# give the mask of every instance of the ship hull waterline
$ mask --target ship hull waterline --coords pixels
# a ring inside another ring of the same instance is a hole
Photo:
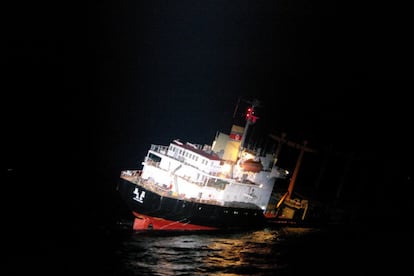
[[[212,230],[226,230],[249,229],[265,227],[268,221],[260,208],[254,209],[231,206],[223,206],[192,200],[177,198],[170,196],[165,196],[125,179],[120,179],[118,189],[121,196],[134,216],[133,230],[140,231],[153,230],[182,231],[192,231],[201,230],[205,231]]]

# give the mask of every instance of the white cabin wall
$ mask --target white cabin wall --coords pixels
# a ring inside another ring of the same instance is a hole
[[[227,143],[229,140],[229,135],[219,132],[214,141],[212,147],[212,151],[214,152],[222,158],[224,158],[223,157]]]
[[[227,185],[226,186],[226,187],[223,194],[223,200],[226,201],[247,202],[252,202],[251,200],[245,197],[245,194],[249,194],[249,188],[250,190],[253,185],[248,185],[235,183],[231,183]]]
[[[214,188],[205,186],[201,186],[196,184],[191,183],[180,177],[177,177],[177,181],[179,193],[180,195],[184,195],[187,198],[194,198],[199,199],[200,192],[201,194],[201,199],[206,200],[219,200],[221,197],[222,190],[218,190]]]
[[[171,180],[170,174],[166,171],[156,167],[148,165],[145,165],[143,169],[141,178],[148,180],[151,177],[158,185],[162,185],[164,184],[168,186],[170,184]]]
[[[259,207],[266,208],[268,204],[273,190],[274,184],[274,180],[272,181],[270,181],[264,184],[257,194],[258,196],[256,203]]]
[[[222,201],[231,201],[251,203],[255,204],[260,207],[266,207],[269,201],[274,184],[274,182],[270,181],[261,186],[257,185],[250,185],[235,183],[228,184],[225,189],[222,195]],[[252,195],[253,197],[251,198],[245,195]]]

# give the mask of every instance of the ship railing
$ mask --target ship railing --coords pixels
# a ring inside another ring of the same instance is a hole
[[[160,164],[160,162],[155,161],[148,157],[146,157],[145,160],[146,165],[154,166],[155,167],[161,170],[166,171],[167,171],[159,166]],[[186,181],[199,186],[204,186],[204,182],[202,181],[196,181],[192,180],[190,176],[182,175],[184,176],[177,175],[176,176],[186,180]]]
[[[177,175],[177,177],[185,180],[185,181],[195,185],[200,186],[198,187],[209,186],[205,184],[205,181],[196,181],[192,180],[190,176],[182,175],[184,176]]]
[[[151,144],[150,150],[156,152],[166,155],[180,162],[182,162],[186,165],[190,166],[207,174],[213,176],[217,176],[218,174],[219,173],[215,171],[211,171],[207,169],[203,169],[200,167],[186,161],[185,157],[181,156],[170,155],[166,154],[168,153],[169,146]]]
[[[193,164],[186,161],[185,162],[185,158],[178,156],[179,157],[169,156],[176,160],[181,162],[185,165],[193,168],[209,176],[218,177],[220,177],[220,173],[218,172],[213,171],[213,172],[201,169],[201,168],[196,166]],[[159,166],[160,162],[158,161],[153,160],[151,157],[147,156],[146,158],[145,156],[144,162],[148,165],[150,165],[159,168]]]
[[[179,160],[177,161],[183,162],[184,165],[194,168],[197,170],[202,172],[208,175],[212,176],[216,176],[218,174],[215,172],[213,172],[203,169],[200,167],[186,161],[184,160],[186,159],[180,158],[176,160]]]
[[[138,184],[153,192],[163,196],[168,196],[171,190],[167,187],[164,187],[155,182],[153,179],[144,179],[140,178],[139,180],[138,178]]]
[[[157,152],[158,152],[165,155],[167,152],[169,147],[168,146],[160,145],[151,144],[150,150]]]
[[[123,170],[125,171],[121,171],[121,178],[126,178],[131,179],[140,177],[142,173],[142,170]]]

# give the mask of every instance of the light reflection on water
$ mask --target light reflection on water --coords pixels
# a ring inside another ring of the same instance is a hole
[[[121,265],[117,275],[275,275],[276,272],[281,273],[289,266],[285,252],[286,246],[284,245],[290,237],[305,235],[318,230],[299,228],[286,228],[282,229],[267,229],[237,233],[214,233],[192,234],[158,235],[135,234],[123,242],[118,252]]]

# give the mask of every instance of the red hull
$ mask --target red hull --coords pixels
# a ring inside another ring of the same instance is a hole
[[[138,213],[134,212],[133,213],[135,217],[133,225],[133,231],[154,230],[167,230],[171,231],[182,230],[192,230],[190,231],[199,230],[217,230],[217,228],[192,224],[184,223],[148,216],[142,215]]]

